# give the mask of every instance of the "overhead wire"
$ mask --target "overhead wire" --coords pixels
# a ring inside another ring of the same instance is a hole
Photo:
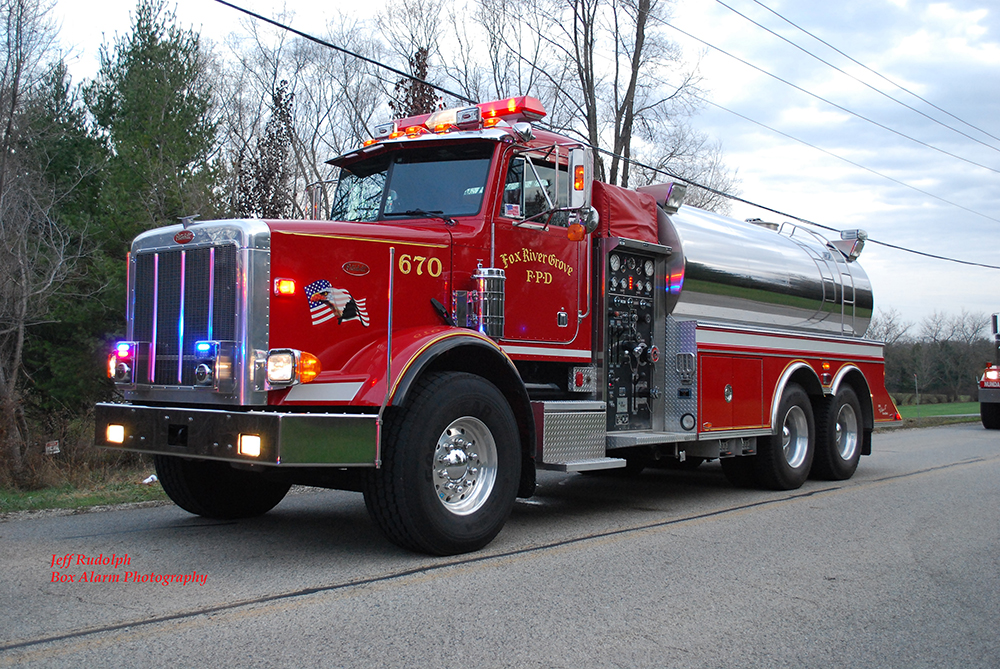
[[[279,28],[322,46],[327,47],[389,71],[393,73],[421,84],[465,102],[476,104],[476,101],[393,67],[302,31],[293,28],[276,20],[268,18],[251,10],[236,5],[224,0],[214,0],[218,3]]]
[[[968,127],[977,131],[999,142],[1000,138],[944,109],[901,84],[896,82],[856,59],[809,31],[793,22],[786,17],[767,6],[758,0],[750,0],[764,9],[773,14],[793,27],[814,39],[852,62],[899,89]]]
[[[672,29],[757,71],[809,96],[848,114],[898,136],[925,147],[969,164],[1000,174],[1000,170],[950,152],[908,135],[876,121],[803,88],[702,39],[695,36],[663,19],[650,15],[649,17],[661,24]]]
[[[975,215],[1000,223],[1000,218],[995,218],[929,192],[899,180],[856,162],[774,128],[705,98],[697,96],[701,100],[707,104],[734,115],[742,119],[766,129],[774,133],[818,151],[892,182],[905,187],[949,205],[953,206]]]
[[[1000,153],[1000,148],[994,146],[947,124],[875,87],[836,65],[822,58],[796,43],[781,35],[737,10],[722,0],[716,0],[717,3],[751,23],[809,56],[857,82],[878,94],[922,116],[927,119],[964,137]]]
[[[325,47],[330,48],[424,85],[462,101],[477,105],[477,101],[424,80],[379,61],[367,57],[312,35],[293,28],[276,20],[268,18],[225,0],[214,0],[218,3]],[[744,204],[826,230],[838,233],[841,232],[835,228],[777,210],[716,189],[662,169],[647,165],[633,159],[618,155],[598,147],[590,147],[596,151],[619,158],[638,166],[684,182],[690,185]],[[868,242],[897,250],[930,258],[971,266],[1000,270],[998,266],[952,258],[916,250],[869,238]],[[990,218],[984,215],[920,190],[914,189],[929,196],[978,215]],[[729,55],[731,55],[661,20],[663,24],[687,35],[700,42]],[[908,185],[859,165],[855,165],[908,187]],[[751,67],[782,81],[781,79],[747,63]],[[802,141],[775,130],[781,134],[797,141]],[[748,118],[747,120],[759,125],[763,125]],[[812,147],[824,152],[830,153],[817,147]],[[788,84],[798,89],[794,84]],[[743,62],[740,58],[732,57]]]

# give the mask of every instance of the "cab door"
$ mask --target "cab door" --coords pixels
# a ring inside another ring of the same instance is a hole
[[[565,212],[552,210],[567,205],[569,179],[565,164],[557,173],[555,164],[520,156],[512,159],[507,172],[504,191],[496,221],[495,266],[505,271],[505,340],[569,344],[578,334],[581,282],[585,281],[586,241],[572,242],[567,237],[569,215]]]

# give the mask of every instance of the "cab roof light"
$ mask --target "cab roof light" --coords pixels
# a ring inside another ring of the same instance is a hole
[[[384,139],[397,130],[396,122],[389,122],[387,123],[381,124],[375,127],[373,131],[373,137],[375,140]]]
[[[546,116],[546,111],[538,99],[528,96],[519,96],[506,99],[477,104],[484,118],[502,117],[509,122],[522,121],[536,121]]]
[[[410,127],[405,128],[405,133],[408,138],[415,138],[428,133],[428,129],[421,125],[408,126]]]

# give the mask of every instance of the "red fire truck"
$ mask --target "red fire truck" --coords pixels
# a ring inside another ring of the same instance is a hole
[[[988,364],[982,376],[979,380],[979,386],[978,397],[980,405],[981,422],[986,429],[1000,429],[1000,314],[992,314],[992,330],[994,342],[995,361]]]
[[[864,339],[874,305],[868,277],[855,261],[865,242],[862,230],[829,241],[802,227],[738,221],[682,205],[684,187],[666,183],[632,190],[594,181],[591,148],[531,125],[546,114],[538,100],[525,96],[393,121],[375,129],[374,140],[329,162],[341,169],[327,220],[223,220],[182,224],[148,231],[134,241],[128,261],[128,336],[109,356],[108,370],[126,401],[97,405],[97,444],[153,454],[160,482],[172,500],[192,514],[228,518],[262,515],[279,502],[293,483],[363,492],[370,515],[391,541],[410,549],[446,555],[480,549],[501,530],[516,498],[532,496],[538,468],[572,472],[720,459],[725,475],[737,485],[797,489],[808,477],[851,478],[878,422],[899,420],[884,387],[882,344]]]

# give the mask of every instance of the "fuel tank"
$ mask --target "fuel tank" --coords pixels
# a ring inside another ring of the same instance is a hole
[[[841,252],[827,245],[827,240],[806,228],[786,223],[780,226],[740,221],[684,205],[677,212],[669,215],[658,207],[658,241],[675,249],[667,269],[668,306],[675,318],[775,327],[857,337],[863,337],[872,317],[873,301],[871,286],[867,275],[857,262],[848,262]]]

